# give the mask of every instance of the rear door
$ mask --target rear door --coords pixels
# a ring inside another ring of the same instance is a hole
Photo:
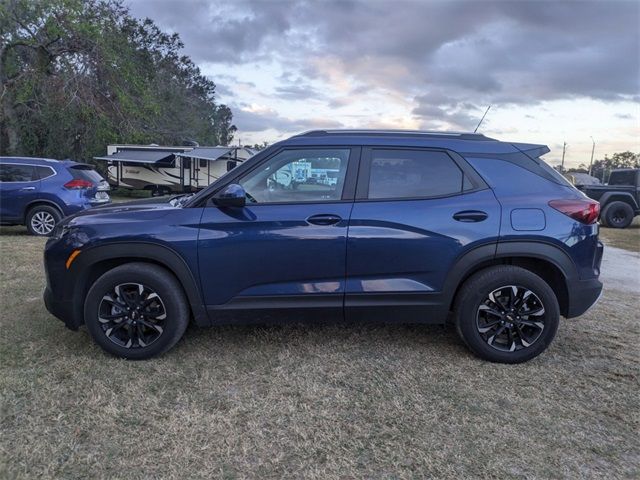
[[[290,147],[278,151],[251,170],[230,181],[241,184],[247,193],[247,205],[242,208],[224,208],[209,204],[203,211],[198,243],[199,270],[204,299],[213,321],[242,321],[241,313],[251,313],[243,318],[299,321],[313,316],[325,320],[342,319],[345,282],[345,265],[347,230],[355,186],[355,176],[360,149],[347,147],[297,148]],[[319,181],[326,172],[335,172],[335,181]],[[292,181],[297,172],[300,182]]]
[[[347,247],[347,274],[345,308],[347,320],[360,320],[418,322],[440,321],[449,305],[443,305],[442,290],[447,275],[455,263],[463,254],[480,245],[495,244],[499,234],[500,207],[493,193],[474,170],[458,154],[441,150],[410,148],[376,148],[363,149],[355,201],[350,220]]]
[[[40,183],[34,166],[9,163],[4,163],[0,165],[0,218],[4,221],[23,221],[26,207],[29,203],[37,198],[40,187]]]

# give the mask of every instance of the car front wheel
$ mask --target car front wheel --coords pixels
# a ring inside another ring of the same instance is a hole
[[[95,342],[108,352],[119,357],[138,360],[145,359],[161,354],[173,347],[183,335],[189,321],[189,309],[181,286],[173,275],[163,268],[156,265],[136,262],[117,267],[102,275],[91,287],[86,297],[84,311],[86,325]]]
[[[454,312],[457,330],[465,344],[477,355],[489,361],[504,363],[520,363],[532,359],[544,351],[555,337],[559,322],[559,307],[557,299],[552,289],[542,278],[523,268],[512,266],[496,266],[480,271],[465,282],[457,296]]]

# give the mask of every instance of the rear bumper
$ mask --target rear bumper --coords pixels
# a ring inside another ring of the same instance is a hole
[[[604,247],[602,243],[598,242],[592,265],[596,277],[588,280],[577,280],[569,283],[568,287],[569,291],[569,302],[567,318],[573,318],[582,315],[597,303],[603,291],[603,284],[599,280],[597,276],[599,276]]]
[[[570,286],[569,299],[570,300],[567,314],[567,318],[573,318],[582,315],[595,305],[601,294],[603,289],[603,285],[597,278],[592,280],[579,281]]]

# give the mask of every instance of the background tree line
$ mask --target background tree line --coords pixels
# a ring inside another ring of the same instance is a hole
[[[627,151],[625,152],[614,153],[611,157],[605,155],[604,159],[594,160],[590,175],[597,178],[603,183],[607,181],[611,170],[622,168],[640,168],[640,154]],[[575,168],[565,169],[565,171],[561,171],[559,165],[557,169],[563,173],[589,173],[589,165],[584,163]]]
[[[149,19],[134,19],[120,0],[0,0],[0,154],[38,156],[86,161],[105,152],[106,144],[125,143],[180,145],[188,141],[196,141],[203,145],[230,144],[236,129],[232,122],[232,112],[227,106],[215,104],[215,83],[204,76],[190,58],[181,54],[183,44],[177,34],[165,34]]]

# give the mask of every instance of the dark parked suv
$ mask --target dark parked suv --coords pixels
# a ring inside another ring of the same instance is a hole
[[[111,202],[108,193],[109,185],[92,166],[67,160],[61,161],[50,159],[23,157],[0,157],[0,223],[7,225],[25,224],[31,234],[41,236],[51,235],[56,225],[63,217],[94,206]]]
[[[310,320],[364,322],[443,323],[451,316],[463,341],[480,357],[496,362],[519,363],[539,355],[553,340],[561,315],[568,318],[580,316],[595,303],[603,288],[598,279],[603,248],[598,239],[598,203],[587,198],[539,158],[550,150],[542,145],[502,142],[477,134],[388,131],[312,131],[270,146],[196,195],[174,199],[171,203],[118,205],[88,210],[63,221],[45,247],[47,285],[44,296],[47,308],[73,330],[85,324],[98,345],[112,354],[133,359],[147,358],[170,349],[181,338],[190,320],[201,326]]]

